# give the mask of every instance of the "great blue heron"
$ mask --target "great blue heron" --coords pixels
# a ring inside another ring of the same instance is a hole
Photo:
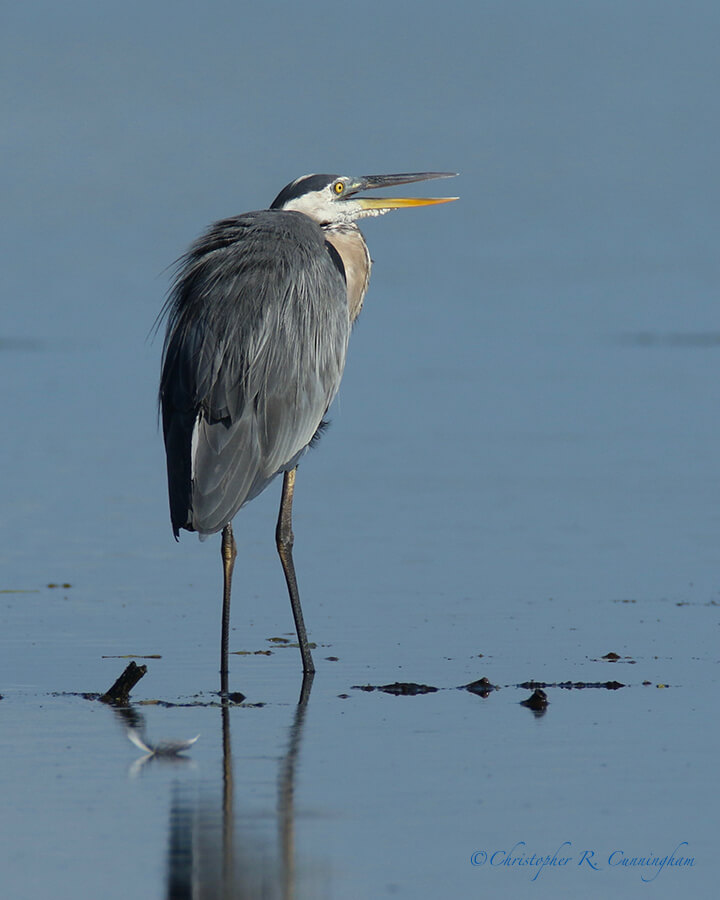
[[[221,531],[224,578],[221,650],[221,693],[227,695],[228,646],[231,582],[236,550],[231,521],[240,508],[263,491],[279,472],[284,474],[276,536],[277,547],[287,583],[305,674],[315,671],[301,611],[293,560],[292,506],[297,462],[317,435],[341,381],[351,327],[361,309],[369,281],[371,258],[355,219],[382,214],[394,208],[442,203],[455,198],[358,198],[359,191],[451,176],[455,173],[421,173],[358,177],[316,174],[298,178],[281,191],[270,208],[219,221],[192,245],[182,261],[165,309],[167,320],[160,390],[172,526],[176,539],[181,528],[207,535]]]

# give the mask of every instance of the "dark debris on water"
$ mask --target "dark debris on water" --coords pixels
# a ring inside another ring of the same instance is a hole
[[[601,657],[601,660],[593,660],[596,661],[603,661],[615,663],[617,662],[621,662],[634,665],[637,662],[631,657],[622,657],[617,653],[612,650]]]
[[[557,688],[565,690],[578,690],[593,689],[616,690],[627,686],[617,681],[594,682],[568,681],[548,683],[531,680],[508,686],[543,693],[547,689]],[[391,684],[381,685],[354,685],[352,689],[367,692],[377,691],[398,696],[414,696],[436,692],[445,689],[423,684],[408,682],[396,682]],[[459,686],[457,690],[464,690],[477,696],[484,698],[488,697],[492,692],[501,690],[502,686],[493,684],[488,678],[483,677],[475,681]]]
[[[552,683],[531,681],[527,681],[516,685],[519,688],[533,690],[551,688],[557,688],[569,690],[573,689],[577,690],[586,689],[598,689],[615,690],[626,687],[626,685],[617,681],[595,682],[575,682],[569,681]]]
[[[371,685],[356,685],[352,688],[367,692],[378,691],[399,696],[415,696],[421,694],[433,693],[438,691],[437,687],[422,684],[395,682],[395,683],[377,686]]]
[[[549,703],[547,696],[544,690],[537,688],[530,697],[520,702],[521,705],[532,710],[533,712],[540,713],[545,711]]]
[[[458,690],[465,690],[476,695],[486,698],[492,692],[500,689],[498,685],[493,685],[485,676],[475,681],[459,687]]]

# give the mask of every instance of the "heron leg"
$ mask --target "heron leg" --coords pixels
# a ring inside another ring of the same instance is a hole
[[[228,693],[228,657],[232,574],[237,553],[235,541],[231,524],[229,522],[223,529],[222,533],[221,552],[223,563],[224,578],[221,641],[221,696],[226,697]]]
[[[276,531],[276,544],[287,583],[302,659],[304,674],[313,673],[315,669],[307,638],[300,601],[292,553],[294,538],[292,527],[292,507],[297,466],[284,474],[281,502]]]

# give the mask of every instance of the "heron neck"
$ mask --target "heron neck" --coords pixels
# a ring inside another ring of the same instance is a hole
[[[371,268],[371,258],[364,238],[358,227],[352,223],[324,225],[325,237],[333,246],[342,260],[346,277],[349,317],[352,324],[360,313],[368,286]]]

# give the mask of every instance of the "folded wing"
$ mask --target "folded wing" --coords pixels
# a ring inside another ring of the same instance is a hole
[[[329,250],[321,228],[301,213],[273,210],[251,213],[215,224],[190,250],[184,259],[167,306],[168,319],[160,393],[167,458],[171,519],[176,537],[181,527],[207,534],[221,530],[244,504],[260,493],[278,473],[293,467],[310,442],[340,385],[350,328],[345,280],[336,255]]]

